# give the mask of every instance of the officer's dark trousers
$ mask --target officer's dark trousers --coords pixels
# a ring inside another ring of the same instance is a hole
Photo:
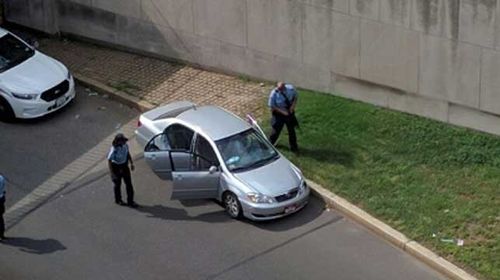
[[[274,145],[278,138],[284,125],[286,125],[288,133],[289,139],[290,148],[293,152],[298,150],[297,139],[296,140],[295,126],[292,120],[289,116],[285,116],[277,113],[273,113],[271,121],[272,130],[271,134],[269,138],[270,142]]]
[[[119,202],[122,201],[121,190],[121,183],[123,178],[126,187],[127,197],[127,203],[132,204],[134,201],[134,192],[131,180],[130,170],[127,164],[122,164],[120,165],[112,163],[112,168],[113,172],[112,176],[112,180],[114,184],[114,190],[115,202]]]
[[[0,199],[0,237],[4,237],[5,225],[3,215],[5,211],[5,195],[1,198]]]

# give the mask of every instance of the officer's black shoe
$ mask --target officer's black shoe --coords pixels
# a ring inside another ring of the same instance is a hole
[[[129,203],[127,205],[132,208],[138,208],[139,206],[137,203],[133,202]]]
[[[121,206],[125,205],[125,203],[124,202],[120,200],[121,201],[116,201],[115,203]]]

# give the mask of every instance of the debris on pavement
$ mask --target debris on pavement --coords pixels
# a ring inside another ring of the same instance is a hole
[[[121,127],[121,123],[118,123],[115,127],[115,129],[119,129]]]
[[[79,113],[78,115],[77,113],[74,117],[74,119],[79,119],[80,117]]]
[[[87,91],[88,95],[89,96],[97,96],[98,94],[98,93],[94,91],[89,88],[86,87],[85,90],[86,93]]]
[[[109,98],[109,95],[108,94],[104,94],[102,97],[102,98],[107,99]]]
[[[99,110],[103,111],[107,109],[106,106],[101,106],[97,108],[99,109],[97,110]]]

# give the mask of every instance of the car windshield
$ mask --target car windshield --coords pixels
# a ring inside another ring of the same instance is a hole
[[[271,162],[278,158],[279,156],[278,152],[260,135],[255,130],[251,129],[243,132],[215,142],[228,169],[235,172],[253,169],[262,166]]]
[[[34,55],[34,50],[30,47],[15,37],[10,34],[6,34],[6,35],[0,38],[0,73],[5,71],[21,63],[29,58]]]

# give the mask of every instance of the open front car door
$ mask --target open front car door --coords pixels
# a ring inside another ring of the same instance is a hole
[[[189,170],[178,170],[176,167],[172,173],[173,179],[173,189],[171,199],[177,199],[181,200],[190,199],[203,199],[216,198],[218,195],[220,183],[220,169],[218,161],[213,149],[209,142],[201,136],[197,135],[195,141],[193,151],[190,155],[191,162]],[[175,164],[175,157],[178,155],[172,155]]]

